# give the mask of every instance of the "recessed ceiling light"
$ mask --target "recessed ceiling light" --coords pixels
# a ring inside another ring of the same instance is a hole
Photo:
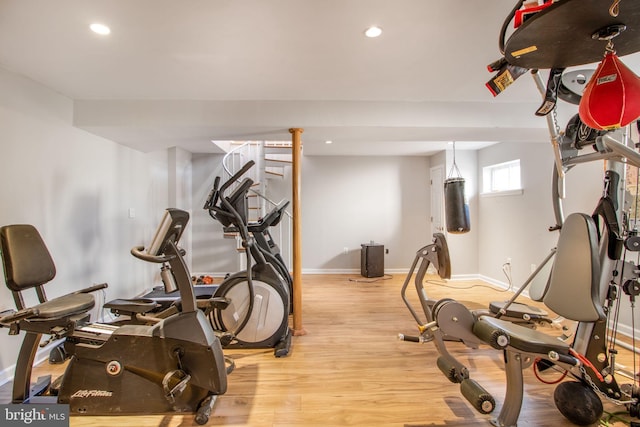
[[[331,140],[326,140],[325,143],[328,144],[332,144],[333,141]]]
[[[379,27],[375,26],[371,26],[365,30],[365,35],[370,38],[374,38],[380,36],[382,33],[382,29]]]
[[[90,29],[94,32],[101,35],[106,35],[110,34],[111,31],[109,27],[103,24],[98,23],[94,23],[90,25]]]

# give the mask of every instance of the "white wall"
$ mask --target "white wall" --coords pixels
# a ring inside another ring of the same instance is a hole
[[[73,101],[27,79],[0,68],[0,129],[2,166],[0,170],[0,226],[15,223],[30,223],[38,228],[46,242],[57,266],[57,277],[48,289],[48,296],[53,297],[96,283],[109,282],[106,299],[133,296],[151,286],[157,267],[135,259],[129,253],[131,246],[148,242],[167,202],[166,153],[144,154],[72,127]],[[21,338],[1,333],[0,338],[0,382],[14,374],[9,368],[14,364]],[[11,294],[4,285],[0,287],[0,309],[15,308]],[[129,208],[135,209],[135,218],[129,218]]]
[[[302,225],[302,263],[304,272],[360,272],[360,244],[372,241],[384,244],[389,253],[385,258],[385,272],[406,271],[414,257],[415,251],[431,241],[429,233],[429,157],[349,157],[303,156],[301,197]]]
[[[167,207],[182,209],[188,212],[192,216],[192,153],[181,148],[176,147],[172,147],[167,150],[168,162],[168,177],[167,194],[168,198]],[[191,265],[192,259],[192,233],[188,231],[191,226],[192,219],[190,219],[190,223],[186,231],[182,236],[180,241],[179,246],[186,251],[185,258],[187,265]]]
[[[551,186],[552,170],[554,166],[553,154],[549,144],[532,144],[505,143],[479,150],[478,158],[478,175],[481,182],[482,167],[520,158],[523,194],[498,197],[480,197],[479,274],[492,283],[506,285],[507,280],[501,269],[507,257],[512,258],[512,273],[514,290],[518,289],[531,273],[532,264],[537,266],[557,243],[558,232],[549,232],[547,228],[556,224],[552,209]],[[566,197],[563,202],[564,217],[574,212],[593,213],[603,190],[604,161],[578,165],[566,174]],[[620,293],[621,313],[619,319],[619,331],[631,336],[633,326],[629,297]]]
[[[385,272],[407,272],[417,249],[431,242],[429,231],[429,159],[425,157],[347,157],[303,156],[302,175],[302,215],[303,273],[360,272],[360,245],[372,240],[384,244],[389,253],[385,257]],[[201,207],[211,188],[215,176],[222,173],[221,163],[222,155],[193,155],[193,199],[194,203],[193,222],[193,271],[217,274],[239,270],[235,241],[222,238],[222,229]],[[290,179],[269,180],[269,197],[278,202],[282,199],[290,200]],[[281,248],[284,258],[288,260],[286,246]]]
[[[193,203],[191,227],[193,233],[192,240],[193,253],[192,258],[192,271],[196,274],[212,274],[223,275],[227,273],[233,273],[239,270],[238,256],[235,239],[224,239],[221,224],[209,216],[208,211],[202,209],[212,187],[216,176],[223,176],[222,159],[224,155],[216,154],[196,154],[192,156],[193,186],[193,192],[192,199]]]
[[[508,258],[511,258],[513,284],[517,289],[531,273],[531,264],[538,265],[556,244],[558,233],[548,231],[549,226],[556,225],[552,207],[551,185],[553,162],[553,154],[550,144],[502,143],[478,151],[478,181],[481,187],[483,167],[517,159],[521,161],[521,182],[524,190],[522,194],[503,196],[479,196],[479,274],[494,282],[507,283],[507,279],[501,268]],[[602,161],[578,166],[567,174],[566,185],[567,197],[564,203],[565,216],[572,212],[592,212],[601,194],[603,173]]]

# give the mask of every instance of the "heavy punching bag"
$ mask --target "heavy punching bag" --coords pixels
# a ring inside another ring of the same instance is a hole
[[[461,176],[455,160],[455,141],[453,147],[453,164],[448,177],[444,183],[445,211],[446,226],[448,233],[462,234],[470,231],[470,221],[469,206],[465,194],[465,180]],[[455,169],[458,176],[454,178],[453,173]]]

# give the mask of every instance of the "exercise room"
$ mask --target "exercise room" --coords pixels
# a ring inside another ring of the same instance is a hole
[[[236,427],[476,427],[640,426],[640,364],[637,341],[640,286],[640,3],[636,0],[397,0],[187,0],[0,0],[0,398],[0,426],[123,427],[231,426]]]

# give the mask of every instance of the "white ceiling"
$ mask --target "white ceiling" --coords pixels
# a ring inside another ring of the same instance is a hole
[[[484,86],[492,75],[485,66],[500,57],[497,39],[502,22],[516,1],[510,0],[135,0],[0,0],[0,66],[39,82],[75,101],[74,125],[145,152],[178,145],[193,152],[217,152],[211,140],[288,140],[290,127],[302,127],[305,155],[427,155],[444,148],[447,141],[456,140],[458,149],[473,149],[501,141],[548,142],[547,121],[533,115],[541,100],[532,79],[525,75],[495,99]],[[93,21],[110,25],[112,33],[105,37],[90,32],[88,27]],[[382,27],[385,33],[375,40],[363,37],[364,28],[374,24]],[[631,69],[640,70],[640,59],[636,53],[624,61]]]

